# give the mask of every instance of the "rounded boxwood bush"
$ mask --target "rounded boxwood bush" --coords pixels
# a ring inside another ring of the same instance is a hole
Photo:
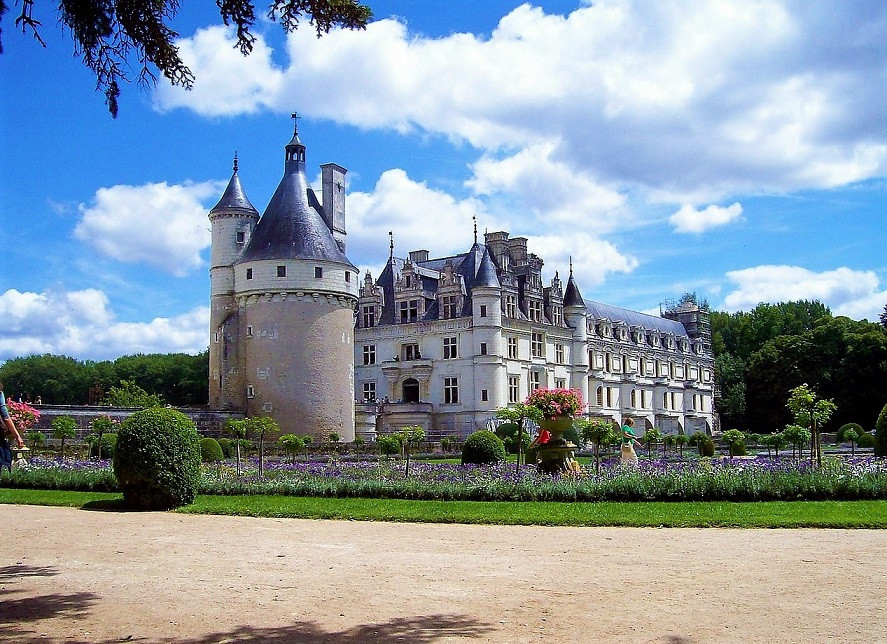
[[[175,410],[157,407],[142,410],[133,414],[122,423],[119,430],[113,463],[114,472],[123,493],[124,505],[132,509],[145,510],[168,509],[191,503],[195,498],[200,475],[200,442],[195,425],[187,416]]]
[[[201,460],[205,463],[214,463],[223,460],[223,452],[218,442],[214,438],[208,437],[200,439]]]
[[[877,437],[872,434],[867,432],[863,432],[860,436],[857,443],[858,447],[865,448],[870,448],[877,447]]]
[[[462,456],[461,460],[462,464],[486,464],[504,461],[506,457],[504,445],[501,439],[492,432],[488,430],[479,430],[470,435],[463,446]]]
[[[847,434],[849,430],[854,430],[857,437],[865,432],[864,428],[860,425],[856,423],[846,423],[839,428],[836,434],[836,438],[838,442],[847,442]]]
[[[217,440],[219,445],[222,452],[224,458],[230,458],[233,456],[234,448],[231,440],[226,438],[221,438]]]

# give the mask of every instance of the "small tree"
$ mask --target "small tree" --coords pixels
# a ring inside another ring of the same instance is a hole
[[[102,439],[105,434],[113,432],[115,428],[115,423],[108,415],[103,415],[97,417],[90,421],[90,427],[92,430],[92,440],[96,448],[96,460],[101,460],[102,444]]]
[[[525,448],[523,435],[526,421],[530,420],[537,423],[542,417],[542,412],[538,407],[522,403],[517,403],[510,406],[497,409],[496,414],[498,418],[507,422],[515,423],[518,427],[517,438],[517,443],[516,472],[520,472],[521,455]]]
[[[266,434],[279,432],[280,428],[273,418],[266,416],[259,416],[253,418],[247,419],[247,429],[258,437],[259,445],[259,478],[264,477],[264,442]]]
[[[874,455],[882,457],[887,456],[887,405],[885,405],[879,415],[876,424]],[[887,307],[885,307],[885,311],[887,311]]]
[[[583,444],[591,443],[594,445],[595,461],[595,471],[598,476],[600,473],[600,464],[601,446],[609,444],[616,431],[614,426],[611,422],[601,419],[596,418],[592,419],[581,419],[575,422],[580,431]]]
[[[815,460],[817,465],[821,467],[822,462],[821,455],[821,441],[819,428],[827,422],[837,408],[832,400],[817,399],[816,393],[805,383],[791,390],[789,399],[786,405],[794,416],[796,424],[810,431],[811,463]]]
[[[723,433],[722,437],[728,448],[728,453],[731,458],[735,456],[735,444],[745,441],[745,436],[739,429],[732,429]]]
[[[851,445],[851,455],[855,457],[855,447],[859,440],[860,436],[864,433],[864,429],[859,425],[855,423],[848,423],[839,428],[836,439],[839,443],[844,442],[849,442]]]
[[[247,421],[244,419],[228,419],[225,424],[226,430],[230,433],[234,440],[235,448],[236,472],[237,476],[241,477],[241,449],[242,445],[241,441],[245,439],[247,434]]]
[[[303,438],[291,433],[289,434],[285,434],[279,437],[278,441],[283,448],[285,453],[291,455],[291,463],[295,464],[297,454],[304,450],[305,444]]]
[[[158,395],[149,393],[134,382],[129,380],[121,380],[118,386],[112,386],[109,391],[103,399],[101,404],[108,406],[148,408],[163,406],[162,398]]]
[[[61,440],[61,459],[64,459],[65,447],[65,441],[68,439],[73,439],[76,435],[77,424],[74,418],[69,416],[60,416],[53,419],[51,426],[53,431],[53,438]]]
[[[797,459],[800,460],[802,456],[802,450],[805,443],[809,442],[811,438],[811,434],[810,430],[803,426],[790,424],[786,426],[782,433],[785,440],[792,445],[792,457],[794,458],[797,449]]]
[[[402,446],[406,464],[405,471],[405,477],[409,477],[410,455],[410,445],[420,443],[425,440],[425,432],[422,427],[415,425],[413,426],[407,426],[397,433],[397,437]]]
[[[646,446],[648,450],[648,459],[652,460],[653,454],[656,444],[662,440],[663,436],[662,431],[655,427],[651,427],[650,429],[647,429],[643,437]]]
[[[674,441],[679,453],[679,457],[683,459],[683,450],[684,446],[688,444],[689,438],[686,434],[680,433],[675,436]]]
[[[25,438],[32,443],[31,444],[32,449],[45,446],[46,442],[46,437],[44,433],[38,430],[30,429],[25,434]]]

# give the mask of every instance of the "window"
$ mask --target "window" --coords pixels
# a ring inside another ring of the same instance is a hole
[[[670,398],[671,403],[670,408],[673,409],[677,409],[677,400],[676,393],[671,391]]]
[[[530,371],[529,376],[529,387],[531,393],[541,387],[541,375],[539,371]]]
[[[246,271],[246,279],[248,280],[252,280],[253,278],[253,269],[251,268],[247,268]]]
[[[487,343],[483,342],[484,343],[480,343],[480,355],[487,355]]]
[[[667,409],[669,408],[669,399],[668,394],[667,392],[663,392],[663,403],[662,403],[664,408]]]
[[[517,318],[517,305],[516,296],[512,295],[506,295],[504,299],[505,299],[505,313],[507,317],[513,318]]]
[[[350,283],[350,279],[351,273],[350,271],[345,271],[344,275],[345,277],[345,281],[346,283]]]
[[[555,362],[558,364],[565,364],[565,356],[564,345],[556,342],[555,347]]]
[[[405,279],[405,287],[407,288],[411,288],[412,284],[411,276],[406,274]]]
[[[487,317],[487,305],[480,305],[480,309],[479,316],[482,317]]]
[[[603,386],[597,387],[596,395],[597,407],[603,407],[604,399]]]
[[[320,279],[323,277],[323,268],[321,267],[315,267],[314,270],[315,278]]]
[[[247,398],[251,398],[255,397],[255,391],[253,385],[247,385]]]
[[[286,277],[286,266],[284,265],[278,265],[277,268],[277,277],[282,278],[282,277]]]
[[[376,363],[376,349],[375,345],[363,345],[363,365],[372,365]]]
[[[520,375],[508,375],[508,397],[509,403],[518,403],[520,400]]]
[[[611,354],[608,353],[604,355],[604,363],[605,367],[604,367],[607,372],[612,372],[612,359]]]
[[[457,358],[457,337],[444,337],[443,340],[443,359],[452,359]]]
[[[485,402],[488,401],[488,390],[486,389],[482,389],[481,392],[481,401]]]
[[[637,406],[637,393],[635,389],[630,390],[630,407],[632,408],[636,408]]]
[[[444,380],[444,402],[447,404],[455,404],[459,402],[458,385],[458,378],[454,377],[446,377]]]
[[[613,401],[612,388],[608,387],[606,387],[606,403],[607,407],[612,407],[613,405]]]
[[[552,324],[559,326],[563,325],[563,309],[559,306],[552,306]]]
[[[458,296],[445,296],[441,298],[443,319],[451,319],[457,317],[457,312]]]
[[[542,302],[535,300],[530,300],[527,302],[528,310],[528,316],[531,321],[538,322],[542,322]]]
[[[247,338],[248,337],[253,337],[253,329],[252,325],[248,325],[246,331]]]
[[[421,357],[418,344],[412,343],[414,344],[404,344],[402,347],[402,359],[405,361],[410,361],[420,359]]]
[[[237,231],[236,234],[236,242],[237,244],[241,244],[245,243],[245,231]]]
[[[640,398],[641,408],[644,409],[648,408],[648,400],[647,391],[641,390],[640,394]],[[652,403],[652,392],[650,395],[650,400]]]
[[[373,305],[364,305],[363,310],[362,327],[367,328],[375,326],[376,318],[376,307]]]
[[[376,400],[376,382],[363,382],[363,401],[372,401]]]
[[[555,384],[555,388],[558,389],[566,389],[566,380],[563,378],[555,378],[554,382]]]
[[[400,323],[414,322],[418,321],[419,303],[418,298],[413,300],[403,301],[399,302],[400,314]]]
[[[516,337],[507,337],[507,352],[508,358],[513,359],[518,359],[518,341]]]
[[[219,342],[220,338],[220,333],[219,331],[215,331],[214,334],[214,342],[217,343]]]
[[[531,338],[531,357],[545,357],[544,342],[544,334],[535,332],[533,332]]]

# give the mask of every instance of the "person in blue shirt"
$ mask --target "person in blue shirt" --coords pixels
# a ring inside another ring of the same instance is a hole
[[[2,390],[3,385],[0,381],[0,422],[2,422],[2,428],[0,428],[0,473],[4,466],[11,471],[12,461],[12,450],[7,435],[14,438],[19,449],[26,449],[24,442],[21,437],[9,412],[6,402],[5,396]]]

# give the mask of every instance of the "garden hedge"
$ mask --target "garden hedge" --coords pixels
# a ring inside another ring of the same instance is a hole
[[[464,443],[461,460],[462,464],[475,464],[480,465],[500,462],[506,460],[506,455],[504,445],[501,439],[492,432],[488,430],[479,430],[470,435]]]

